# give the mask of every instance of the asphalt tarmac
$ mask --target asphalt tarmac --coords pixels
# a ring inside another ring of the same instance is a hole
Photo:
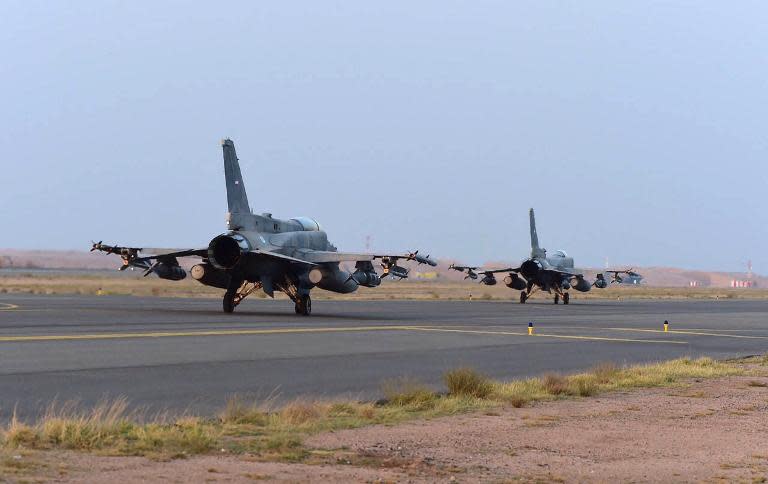
[[[228,395],[239,394],[248,398],[288,400],[297,396],[379,398],[382,381],[407,375],[440,389],[442,373],[466,365],[499,379],[539,375],[548,371],[573,372],[607,361],[623,364],[655,361],[684,356],[734,357],[765,353],[768,346],[768,301],[732,300],[706,301],[687,300],[573,301],[568,307],[535,300],[523,305],[514,302],[382,301],[314,301],[312,317],[295,316],[290,301],[247,300],[232,314],[223,314],[219,300],[118,297],[1,295],[0,300],[0,418],[9,417],[15,406],[22,417],[36,415],[54,399],[60,402],[76,400],[88,406],[103,398],[127,397],[132,404],[152,411],[165,410],[212,414],[222,407]],[[528,322],[534,323],[534,336],[527,336]],[[663,331],[663,320],[670,321],[669,333]]]

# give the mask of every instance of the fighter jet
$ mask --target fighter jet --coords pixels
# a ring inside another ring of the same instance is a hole
[[[270,213],[254,214],[250,208],[234,144],[229,138],[222,141],[228,207],[226,232],[213,238],[207,247],[165,251],[151,251],[138,248],[105,245],[100,242],[93,244],[91,250],[120,255],[123,263],[119,270],[134,268],[143,270],[145,276],[153,273],[163,279],[177,281],[186,278],[186,271],[179,265],[178,258],[190,256],[199,257],[202,261],[189,270],[192,278],[205,285],[224,289],[223,306],[224,313],[230,313],[250,294],[259,288],[272,298],[275,291],[283,291],[294,303],[296,313],[307,316],[312,312],[310,290],[315,287],[339,293],[352,293],[359,287],[377,287],[386,275],[398,279],[407,278],[409,270],[398,264],[401,260],[436,266],[436,262],[417,253],[386,254],[342,253],[330,242],[327,235],[315,220],[303,217],[284,220],[273,218]],[[342,262],[356,263],[353,273],[339,267]],[[380,276],[376,271],[372,261],[378,261],[383,269]],[[158,252],[143,256],[141,252]]]
[[[530,296],[539,289],[550,293],[554,292],[554,303],[558,304],[561,297],[564,304],[569,304],[570,298],[568,290],[572,288],[578,291],[587,292],[594,286],[604,289],[608,285],[603,274],[598,274],[594,282],[588,281],[582,272],[574,268],[574,260],[561,250],[557,250],[552,256],[547,256],[546,249],[540,248],[536,228],[534,211],[531,207],[529,214],[530,222],[531,256],[522,262],[519,267],[498,269],[481,270],[477,267],[450,265],[451,269],[467,273],[466,277],[474,280],[481,276],[480,283],[487,285],[495,285],[497,281],[495,275],[499,273],[508,273],[503,282],[509,288],[521,291],[520,296],[520,303],[525,303]]]
[[[636,272],[632,269],[625,270],[605,270],[606,273],[612,274],[611,283],[614,284],[639,285],[642,281],[644,279],[642,275]]]

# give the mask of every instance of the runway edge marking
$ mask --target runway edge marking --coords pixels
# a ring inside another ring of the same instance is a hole
[[[122,339],[139,338],[191,337],[210,336],[256,335],[312,333],[354,332],[411,330],[416,329],[412,326],[368,326],[366,327],[305,328],[289,328],[250,330],[223,330],[201,331],[122,333],[106,333],[59,335],[34,335],[0,336],[0,342],[24,342],[47,341],[88,340]]]
[[[527,333],[498,331],[449,329],[424,327],[413,327],[409,330],[420,331],[451,332],[457,333],[509,335],[517,336],[555,338],[585,340],[622,342],[631,342],[661,344],[688,344],[688,341],[654,340],[623,338],[617,338],[592,336],[560,335],[541,333],[535,333],[529,336]]]
[[[676,334],[700,336],[707,336],[731,338],[752,339],[768,339],[768,336],[759,336],[743,335],[727,334],[707,332],[683,330],[668,330],[667,334]],[[660,333],[664,333],[664,330],[637,328],[606,328],[604,329],[615,331],[637,332]]]

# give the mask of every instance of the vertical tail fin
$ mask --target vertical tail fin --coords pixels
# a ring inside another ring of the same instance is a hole
[[[532,207],[529,212],[530,224],[531,251],[531,257],[546,257],[546,251],[540,248],[536,228],[534,209]]]
[[[250,207],[242,177],[240,168],[233,141],[229,139],[225,139],[221,141],[223,149],[224,167],[227,193],[228,209],[229,213],[250,213]]]

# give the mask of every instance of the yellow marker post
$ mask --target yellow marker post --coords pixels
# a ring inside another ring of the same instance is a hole
[[[533,330],[534,330],[532,322],[529,322],[528,329],[528,335],[533,335]]]
[[[668,332],[668,328],[669,324],[667,320],[664,321],[663,330],[664,332]]]

